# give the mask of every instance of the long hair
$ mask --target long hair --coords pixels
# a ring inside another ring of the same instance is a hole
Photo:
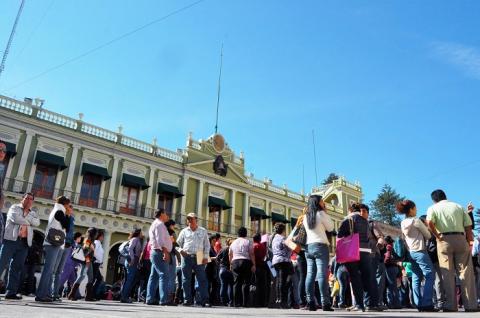
[[[318,195],[311,195],[309,198],[307,206],[307,211],[306,215],[307,219],[307,224],[309,229],[314,229],[316,225],[316,212],[320,209],[322,209],[319,207],[319,203],[322,199],[322,196]]]

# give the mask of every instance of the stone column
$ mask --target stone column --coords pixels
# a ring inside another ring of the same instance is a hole
[[[197,195],[197,199],[196,212],[198,216],[202,221],[200,221],[200,223],[202,226],[206,226],[207,223],[206,223],[203,211],[203,194],[204,186],[205,182],[203,180],[199,180],[199,185]]]
[[[101,273],[105,280],[106,278],[108,266],[108,261],[110,249],[111,237],[111,231],[105,230],[104,236],[104,240],[102,244],[104,250],[103,265],[102,263]]]
[[[236,203],[235,205],[236,192],[235,190],[231,190],[231,205],[232,207],[230,211],[231,211],[230,218],[230,224],[229,231],[227,231],[231,234],[235,234],[235,213]]]
[[[267,218],[265,221],[265,229],[266,233],[271,233],[272,231],[272,220],[271,218]],[[271,217],[272,215],[270,207],[270,201],[266,200],[265,205],[265,211],[267,215]]]
[[[182,194],[184,195],[181,199],[180,214],[186,214],[186,210],[187,192],[188,188],[187,190],[188,181],[189,177],[185,175],[183,176],[182,185]]]
[[[30,151],[32,139],[35,134],[33,131],[27,130],[26,133],[26,138],[21,157],[19,167],[16,178],[14,186],[14,191],[16,192],[20,192],[22,191],[25,180],[25,175],[24,177],[26,165]]]
[[[110,186],[108,195],[107,208],[107,209],[111,209],[116,210],[115,205],[115,201],[116,201],[114,196],[115,194],[115,190],[117,186],[117,181],[118,167],[120,159],[119,157],[115,156],[114,157],[114,162],[112,172],[112,176],[110,180]]]
[[[154,179],[155,175],[155,169],[152,165],[150,168],[149,184],[150,186],[147,191],[146,212],[145,217],[153,217],[153,213],[152,209],[156,209],[156,206],[152,207],[152,197],[153,191],[155,191],[157,191],[156,190],[158,185],[156,184]],[[156,192],[155,192],[155,196],[156,194]]]
[[[72,186],[75,168],[78,155],[78,150],[79,152],[80,146],[75,144],[72,147],[72,154],[68,169],[67,179],[66,181],[65,190],[69,192],[73,192]],[[76,192],[80,192],[78,188]]]
[[[249,213],[249,197],[248,193],[245,193],[244,201],[243,220],[243,226],[247,228],[250,232],[250,236],[252,233],[252,232],[250,228],[251,226],[251,221]]]

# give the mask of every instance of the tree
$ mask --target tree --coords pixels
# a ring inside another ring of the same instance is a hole
[[[333,173],[330,173],[327,177],[327,178],[322,181],[322,185],[326,185],[331,183],[336,180],[340,178],[339,177],[336,173],[331,172]]]
[[[382,188],[376,199],[371,201],[370,205],[372,210],[370,214],[372,219],[376,220],[395,226],[399,226],[401,221],[396,211],[395,207],[396,203],[405,199],[406,198],[398,194],[389,184],[385,184]]]

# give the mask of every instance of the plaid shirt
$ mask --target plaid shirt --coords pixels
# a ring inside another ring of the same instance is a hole
[[[204,258],[208,257],[210,249],[210,243],[208,239],[208,235],[207,230],[202,227],[198,227],[195,231],[191,231],[190,227],[186,227],[181,231],[177,240],[177,243],[182,250],[191,255],[195,255],[199,251],[203,250]]]

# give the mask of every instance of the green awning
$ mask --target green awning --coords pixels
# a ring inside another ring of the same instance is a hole
[[[16,149],[16,145],[12,143],[6,142],[4,142],[6,146],[7,154],[6,152],[7,157],[11,158],[15,157],[15,156],[17,153]]]
[[[88,173],[101,176],[102,178],[103,176],[103,180],[108,180],[112,177],[109,174],[107,169],[99,166],[86,163],[83,163],[81,173],[83,175],[87,173]]]
[[[284,215],[272,212],[272,222],[277,223],[275,222],[279,222],[287,224],[288,222],[288,221]]]
[[[65,163],[64,158],[60,156],[55,155],[45,152],[39,150],[36,152],[35,163],[35,164],[40,163],[58,167],[60,171],[61,170],[63,170],[68,167]]]
[[[122,186],[126,186],[131,187],[140,188],[143,190],[144,190],[150,187],[146,182],[144,178],[139,177],[127,174],[124,173],[122,176]]]
[[[298,220],[298,218],[293,218],[293,216],[290,220],[291,226],[292,228],[295,227],[296,224]]]
[[[231,209],[231,206],[230,206],[222,199],[210,196],[208,198],[208,205],[209,207],[216,206],[214,207],[219,207],[223,210]]]
[[[175,198],[176,198],[184,196],[177,187],[163,183],[158,183],[157,194],[164,193],[169,193],[173,194]]]
[[[264,210],[257,208],[253,207],[250,207],[250,216],[253,218],[265,219],[269,218],[269,217]]]

